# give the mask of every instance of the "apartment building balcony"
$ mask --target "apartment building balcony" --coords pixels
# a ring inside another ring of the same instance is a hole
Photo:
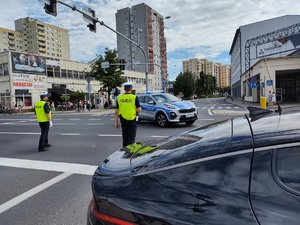
[[[46,53],[46,48],[41,48],[40,46],[39,51],[41,53],[47,54]]]
[[[8,37],[10,39],[15,40],[15,36],[13,34],[9,34]]]
[[[42,56],[47,57],[48,56],[45,51],[45,54],[44,52],[42,53],[43,52],[38,53]]]
[[[37,28],[41,30],[45,30],[45,29],[44,25],[38,24],[37,23]]]
[[[44,37],[38,36],[38,40],[41,41],[46,41],[46,39]]]
[[[13,44],[14,46],[15,42],[16,41],[9,40],[8,39],[8,44]]]
[[[149,52],[152,52],[153,54],[153,48],[149,47],[148,46]]]
[[[45,36],[46,36],[45,32],[38,31],[38,35]]]
[[[152,23],[148,23],[147,25],[149,29],[150,27],[152,30]]]
[[[46,43],[42,42],[38,42],[39,46],[44,46],[42,47],[46,46]]]
[[[16,47],[14,46],[9,46],[9,50],[11,50],[15,51],[16,49]]]

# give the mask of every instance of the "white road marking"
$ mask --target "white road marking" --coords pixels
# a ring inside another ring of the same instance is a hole
[[[88,125],[104,125],[104,123],[87,123],[89,124],[85,124]]]
[[[99,118],[95,118],[97,119],[88,119],[91,120],[102,120]]]
[[[13,167],[17,168],[30,169],[59,172],[66,173],[74,174],[89,175],[93,175],[98,166],[82,164],[57,162],[47,161],[33,160],[19,159],[0,157],[0,166]]]
[[[18,134],[25,135],[23,134],[28,135],[40,135],[40,133],[35,133],[25,132],[27,133],[23,132],[0,132],[0,134],[8,134],[9,135],[14,134]]]
[[[213,121],[215,119],[199,119],[197,120],[209,121]]]
[[[68,119],[70,120],[74,120],[79,121],[81,119]]]
[[[89,175],[92,176],[97,168],[99,166],[81,164],[71,163],[65,163],[46,161],[33,160],[17,159],[0,157],[0,166],[13,167],[15,168],[30,169],[49,171],[59,172],[63,173],[51,179],[14,198],[0,205],[0,214],[5,211],[13,207],[29,198],[47,188],[65,179],[73,174]]]
[[[68,173],[64,173],[57,176],[52,179],[45,182],[44,183],[37,186],[10,200],[0,205],[0,214],[5,211],[15,206],[31,197],[49,187],[65,179],[71,175],[73,175]]]
[[[109,137],[120,137],[123,135],[109,134],[99,134],[96,136]]]
[[[60,135],[65,136],[78,136],[83,134],[75,133],[60,133]]]

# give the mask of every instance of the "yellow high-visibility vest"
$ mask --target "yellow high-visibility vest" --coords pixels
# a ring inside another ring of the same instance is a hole
[[[47,103],[44,101],[38,101],[35,105],[35,110],[38,123],[39,122],[45,122],[49,121],[44,110],[44,105]]]
[[[136,96],[133,94],[124,94],[118,97],[119,115],[121,115],[124,119],[129,120],[134,120],[136,117],[136,108],[135,104]]]

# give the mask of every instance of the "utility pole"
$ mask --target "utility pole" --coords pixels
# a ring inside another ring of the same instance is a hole
[[[140,44],[135,42],[121,33],[115,30],[108,26],[102,21],[98,20],[99,19],[95,17],[95,11],[91,9],[88,9],[88,11],[84,10],[80,10],[74,5],[70,5],[60,0],[42,0],[45,4],[45,12],[51,15],[55,16],[57,15],[56,8],[56,4],[59,3],[65,6],[70,8],[74,11],[76,11],[82,14],[84,18],[85,21],[88,21],[89,25],[87,26],[89,27],[91,31],[96,32],[96,24],[97,22],[101,25],[107,28],[128,41],[140,48],[144,55],[145,59],[145,70],[146,88],[146,92],[148,92],[148,79],[149,69],[148,60],[148,56],[145,51]]]

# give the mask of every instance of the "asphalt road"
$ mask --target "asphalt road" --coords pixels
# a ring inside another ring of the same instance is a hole
[[[40,133],[40,129],[33,114],[0,115],[0,221],[0,225],[14,225],[18,224],[27,225],[35,224],[48,225],[66,225],[85,224],[87,207],[91,196],[91,177],[99,164],[109,155],[122,146],[121,130],[114,128],[113,110],[102,112],[94,111],[87,113],[56,113],[53,120],[54,124],[49,133],[49,143],[53,144],[48,152],[36,152]],[[194,100],[198,109],[199,119],[192,125],[178,124],[161,128],[152,123],[144,122],[138,125],[138,133],[135,141],[158,139],[235,116],[244,114],[246,109],[232,104],[232,102],[219,99]]]

